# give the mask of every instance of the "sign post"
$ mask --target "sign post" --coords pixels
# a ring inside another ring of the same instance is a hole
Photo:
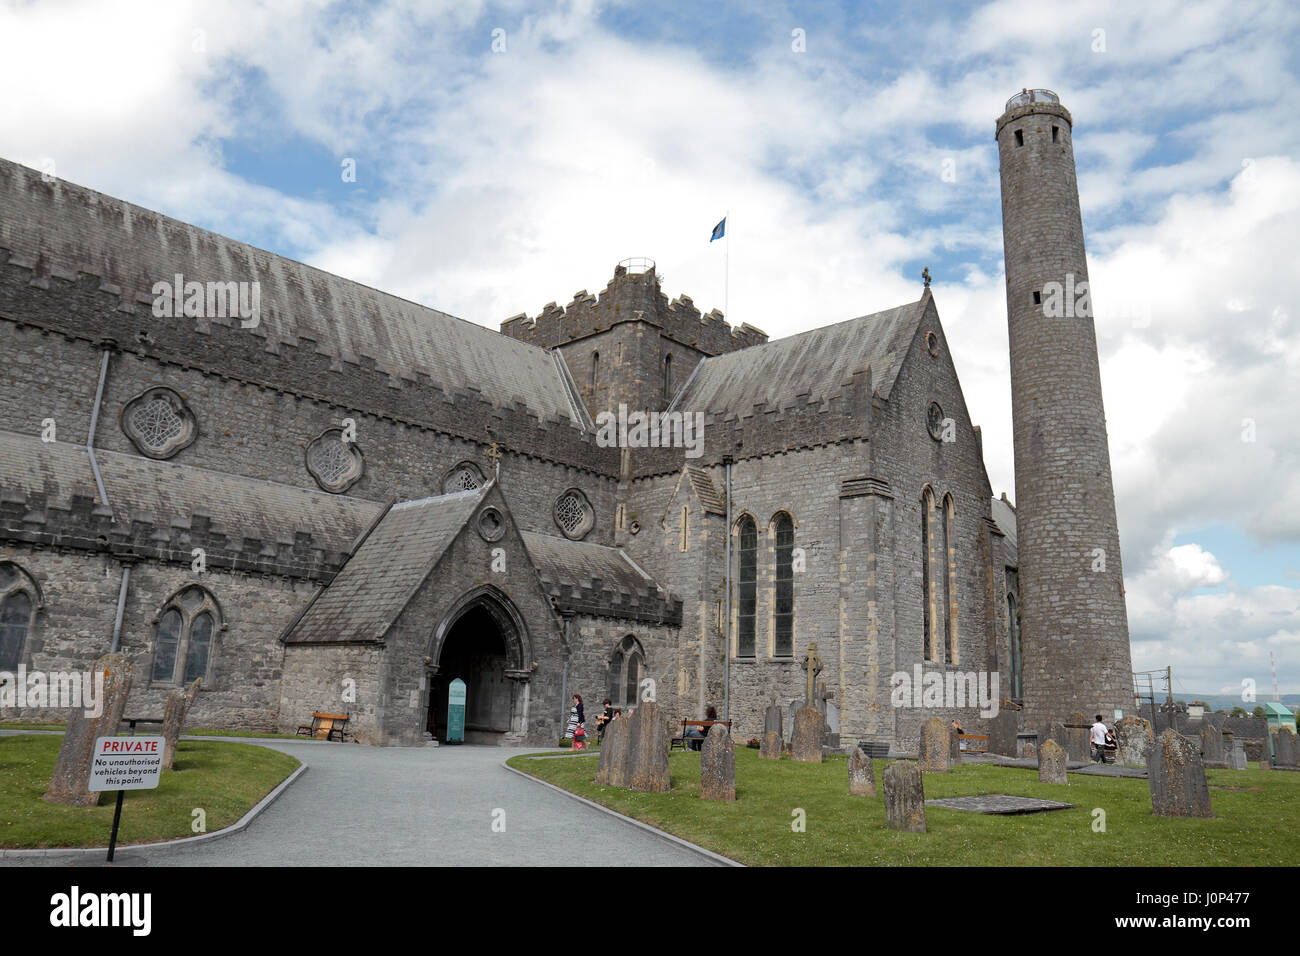
[[[466,700],[466,686],[464,681],[458,678],[450,682],[448,693],[448,709],[446,743],[451,744],[460,744],[464,743]]]
[[[139,737],[97,737],[91,762],[88,789],[93,792],[117,789],[116,805],[106,862],[113,862],[125,790],[154,789],[158,787],[165,742],[164,736],[143,736]]]

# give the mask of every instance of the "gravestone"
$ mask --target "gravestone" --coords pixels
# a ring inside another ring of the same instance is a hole
[[[888,826],[892,829],[921,833],[926,833],[924,786],[922,771],[918,764],[910,761],[894,761],[887,766],[882,775],[882,786]]]
[[[616,719],[614,723],[623,722],[618,750],[611,757],[610,772],[610,785],[629,788],[632,784],[635,755],[635,743],[634,739],[635,725],[632,719],[634,712],[625,712],[621,717]]]
[[[960,747],[960,742],[959,735],[955,730],[950,727],[949,730],[950,750],[949,754],[950,762],[950,766],[960,766],[962,763],[962,753]]]
[[[597,773],[594,781],[596,785],[618,786],[623,787],[627,785],[626,770],[626,760],[628,745],[627,729],[630,723],[630,718],[619,716],[608,725],[600,750]]]
[[[646,792],[665,792],[670,789],[668,753],[669,741],[665,733],[665,725],[660,706],[656,701],[644,701],[636,708],[631,721],[632,755],[630,789]]]
[[[1091,759],[1090,745],[1090,729],[1093,722],[1087,718],[1081,713],[1076,711],[1069,716],[1065,725],[1066,737],[1065,745],[1068,760],[1087,763]]]
[[[949,768],[950,752],[950,728],[942,718],[934,717],[923,722],[920,732],[919,769],[925,772],[947,773]]]
[[[161,763],[161,770],[169,770],[173,768],[175,750],[187,716],[201,684],[201,679],[197,677],[188,690],[180,689],[172,691],[167,698],[165,708],[163,726],[163,735],[165,739],[164,751]]]
[[[1205,772],[1197,746],[1193,741],[1172,730],[1167,730],[1156,738],[1148,760],[1148,775],[1153,813],[1158,816],[1175,817],[1213,817]]]
[[[728,730],[723,724],[714,724],[710,729],[701,754],[701,798],[730,802],[735,800],[735,760],[734,745]]]
[[[1145,766],[1154,741],[1151,724],[1143,718],[1133,715],[1128,715],[1115,722],[1114,731],[1117,747],[1116,762],[1121,765],[1134,766]]]
[[[1275,765],[1281,767],[1296,767],[1300,761],[1300,740],[1295,733],[1284,730],[1280,730],[1273,734]]]
[[[791,758],[798,762],[822,762],[822,748],[823,724],[820,712],[814,707],[805,707],[796,712],[791,739]]]
[[[849,789],[850,795],[876,796],[873,760],[859,747],[855,747],[848,761]]]
[[[1227,764],[1230,769],[1243,770],[1247,769],[1247,761],[1245,751],[1240,742],[1234,740],[1226,752]]]
[[[1038,760],[1039,779],[1041,783],[1062,784],[1067,784],[1067,755],[1065,750],[1053,740],[1048,739],[1039,749]]]
[[[783,718],[781,710],[774,702],[766,709],[764,733],[760,748],[760,757],[766,759],[780,759],[784,747],[783,724]]]
[[[1222,769],[1227,767],[1223,738],[1221,733],[1212,723],[1204,722],[1200,734],[1202,762],[1205,767]]]
[[[1036,743],[1039,752],[1046,740],[1052,739],[1068,753],[1068,739],[1065,725],[1059,722],[1050,722],[1039,730]]]
[[[1002,702],[997,715],[988,721],[989,744],[988,748],[990,753],[1014,757],[1018,756],[1018,712],[1008,707],[1009,702]]]
[[[98,717],[86,717],[84,709],[76,709],[66,728],[48,790],[41,798],[47,802],[89,807],[98,805],[101,791],[88,791],[90,764],[97,737],[116,736],[125,709],[132,676],[132,666],[125,654],[107,654],[94,663],[91,674],[103,674],[102,706]]]

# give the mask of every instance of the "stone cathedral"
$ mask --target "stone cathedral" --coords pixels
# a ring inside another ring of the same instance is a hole
[[[1005,497],[994,498],[928,277],[916,300],[778,340],[664,293],[652,262],[628,260],[602,289],[485,328],[3,160],[0,167],[0,672],[84,670],[114,647],[134,662],[129,716],[160,716],[167,692],[202,677],[192,725],[292,732],[315,711],[349,712],[360,742],[413,746],[444,733],[448,682],[466,681],[469,741],[554,745],[574,693],[583,694],[590,720],[605,697],[626,708],[650,692],[674,720],[726,709],[741,740],[761,736],[769,702],[791,711],[807,698],[809,649],[815,644],[815,704],[825,712],[831,746],[870,741],[913,749],[924,718],[959,718],[971,733],[987,727],[974,701],[929,709],[895,705],[893,674],[998,674],[999,697],[1021,725],[1131,704],[1127,629],[1092,317],[1044,318],[1037,290],[1066,272],[1087,281],[1068,114],[1045,90],[1016,96],[999,122],[1020,518]],[[700,420],[700,441],[602,439],[601,421],[662,418],[661,440]],[[7,708],[5,719],[67,716]],[[1108,549],[1105,569],[1090,568],[1093,548]]]

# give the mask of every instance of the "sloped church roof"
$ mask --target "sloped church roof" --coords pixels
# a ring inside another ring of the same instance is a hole
[[[870,365],[874,392],[887,399],[914,334],[930,300],[928,294],[919,301],[769,342],[704,359],[676,399],[673,409],[705,412],[712,419],[727,419],[751,414],[755,406],[777,408],[793,404],[804,394],[811,402],[826,401],[851,383],[855,370]]]
[[[445,390],[475,389],[494,405],[505,407],[518,400],[544,421],[556,416],[576,424],[582,422],[559,368],[547,350],[500,334],[492,330],[57,178],[46,182],[40,172],[0,158],[0,249],[40,272],[74,279],[80,274],[95,276],[137,309],[152,306],[154,283],[172,282],[179,272],[187,282],[257,282],[260,293],[260,324],[247,333],[291,345],[308,338],[337,365],[368,360],[394,377],[412,380],[421,372]]]

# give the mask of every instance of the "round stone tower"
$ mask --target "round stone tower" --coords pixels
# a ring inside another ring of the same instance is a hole
[[[1072,142],[1072,117],[1053,92],[1028,89],[1011,98],[996,125],[1000,164],[1012,392],[1025,730],[1081,712],[1089,722],[1099,711],[1110,721],[1116,708],[1133,709],[1130,647],[1110,461]]]

